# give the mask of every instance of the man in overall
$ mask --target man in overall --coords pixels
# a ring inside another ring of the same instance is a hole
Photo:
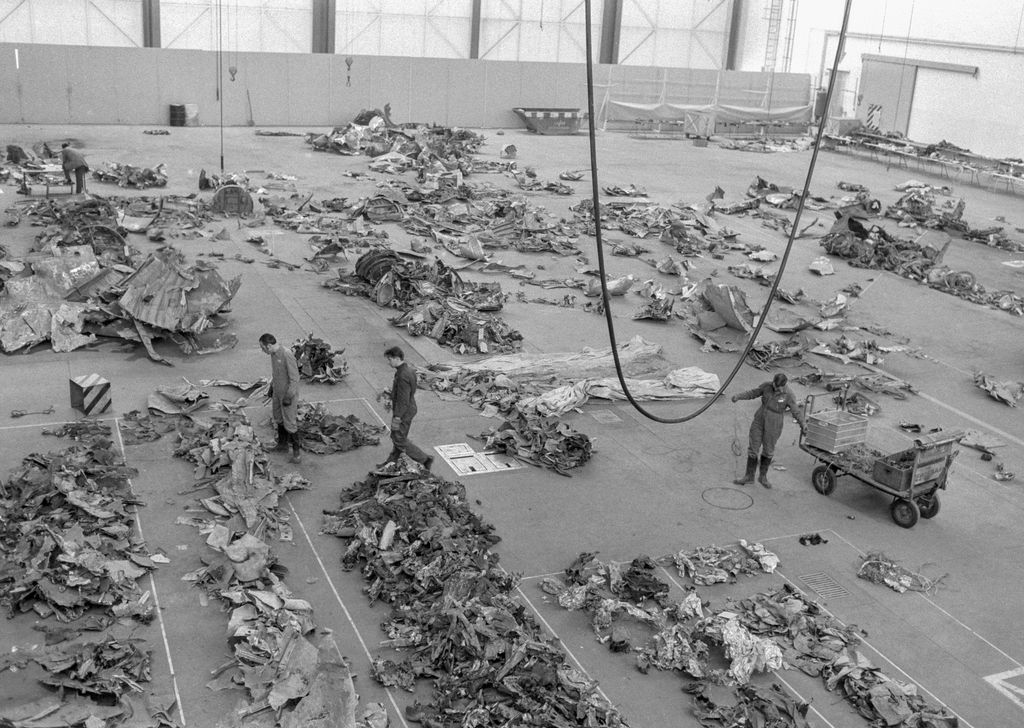
[[[277,439],[274,451],[287,451],[290,442],[292,450],[291,463],[299,463],[301,459],[300,441],[297,429],[297,421],[299,373],[295,357],[291,351],[280,345],[272,334],[265,333],[260,336],[259,342],[262,351],[271,357],[272,378],[269,395],[272,401],[272,419],[276,426]]]
[[[386,350],[384,354],[389,364],[395,371],[391,392],[392,403],[391,438],[393,445],[392,451],[382,466],[398,460],[403,453],[429,471],[433,463],[434,457],[428,455],[407,439],[412,421],[417,412],[415,397],[417,386],[417,378],[415,370],[404,361],[404,353],[400,347],[395,346]]]
[[[60,155],[66,183],[71,184],[70,173],[74,171],[75,177],[75,194],[80,194],[83,192],[85,183],[85,173],[90,170],[81,152],[71,147],[69,142],[63,142]]]
[[[759,483],[766,488],[772,488],[767,476],[769,467],[773,458],[775,445],[781,435],[786,408],[790,410],[797,419],[802,432],[804,428],[803,415],[797,405],[794,395],[787,385],[787,376],[779,371],[770,382],[765,382],[753,389],[733,395],[730,401],[761,399],[761,406],[756,413],[750,426],[746,472],[743,477],[735,480],[734,484],[745,485],[753,482],[755,470],[759,464]]]

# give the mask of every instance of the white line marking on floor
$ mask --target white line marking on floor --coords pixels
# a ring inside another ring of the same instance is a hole
[[[528,576],[524,576],[520,577],[520,582],[524,581],[547,578],[552,577],[564,577],[565,573],[563,570],[559,572],[554,572],[545,574],[541,574]]]
[[[178,711],[182,727],[187,726],[183,705],[177,681],[164,621],[153,571],[149,571],[149,576],[154,599],[154,605],[161,633]],[[117,435],[118,444],[124,463],[128,462],[122,436],[118,424],[118,418],[113,419],[113,428]],[[140,507],[136,506],[134,510],[136,525],[140,538],[145,544],[145,540],[140,517]],[[135,496],[133,484],[131,478],[126,478],[130,492]]]
[[[999,654],[1018,667],[1024,668],[1024,663],[1016,659],[980,634],[975,630],[942,607],[925,594],[920,592],[915,592],[917,596],[925,600],[937,610]],[[866,552],[857,546],[833,529],[826,529],[848,545],[861,556],[866,556]]]
[[[8,425],[0,426],[0,430],[6,430],[27,429],[39,427],[40,428],[47,428],[58,427],[69,423],[80,422],[116,422],[119,418],[115,416],[106,418],[84,418],[65,420],[54,422],[32,424],[14,425]]]
[[[809,705],[810,709],[826,724],[831,728],[835,728],[834,724],[829,721],[822,713],[785,680],[781,676],[779,671],[775,671],[771,673],[771,677],[778,679],[798,700]],[[665,566],[659,565],[659,567],[669,580],[680,590],[684,592],[688,591],[672,574]]]
[[[564,651],[576,665],[579,670],[590,680],[594,680],[580,661],[568,647],[565,642],[552,627],[541,613],[527,596],[520,586],[516,586],[516,591],[534,613],[545,628],[559,643]],[[613,707],[614,704],[598,683],[596,687],[598,693]],[[502,571],[508,574],[504,567],[499,565]]]
[[[908,673],[899,665],[887,656],[861,635],[861,643],[874,652],[936,701],[939,705],[948,709],[960,722],[964,728],[974,728],[974,726],[961,716],[919,681]],[[778,574],[800,592],[806,594],[802,588],[777,568],[774,573]],[[819,602],[820,609],[841,624],[846,624]]]
[[[1007,682],[1008,678],[1017,677],[1024,675],[1024,666],[1019,668],[987,676],[982,678],[994,688],[1021,708],[1024,709],[1024,688]]]
[[[286,501],[316,560],[330,588],[343,612],[366,656],[372,663],[373,657],[362,635],[339,593],[322,559],[300,517],[289,497],[285,496]],[[403,712],[399,707],[391,690],[385,685],[384,689],[401,723],[405,728],[409,728]]]

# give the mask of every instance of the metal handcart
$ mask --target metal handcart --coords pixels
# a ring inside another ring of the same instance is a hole
[[[805,401],[805,428],[798,441],[799,448],[815,457],[817,464],[811,474],[812,485],[820,494],[829,495],[836,489],[838,477],[847,475],[894,498],[889,511],[895,523],[904,528],[911,528],[922,518],[929,519],[938,514],[940,505],[938,490],[946,488],[949,469],[959,451],[954,449],[965,434],[961,431],[942,431],[918,436],[910,448],[874,459],[868,473],[864,461],[851,458],[847,453],[855,446],[866,443],[868,429],[866,417],[847,412],[842,398],[838,409],[815,411],[815,400],[819,395],[809,395]]]

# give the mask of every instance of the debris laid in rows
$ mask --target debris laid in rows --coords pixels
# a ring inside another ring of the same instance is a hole
[[[130,636],[132,622],[147,623],[153,620],[155,604],[150,592],[143,589],[139,581],[156,567],[157,554],[150,554],[134,529],[133,507],[140,504],[131,491],[130,479],[135,473],[112,446],[110,425],[98,422],[70,423],[49,434],[76,439],[61,451],[26,456],[7,482],[0,484],[0,552],[5,566],[0,575],[0,601],[12,615],[33,611],[43,621],[53,617],[65,627],[41,621],[35,627],[46,635],[45,645],[15,646],[0,661],[0,672],[21,670],[33,662],[44,671],[38,681],[58,691],[55,695],[25,704],[9,704],[0,710],[0,724],[37,726],[44,715],[49,726],[77,726],[88,718],[116,720],[146,709],[137,695],[151,679],[151,655],[143,640]],[[166,707],[163,725],[174,726],[173,701]],[[84,637],[86,631],[99,633]]]
[[[407,718],[428,725],[498,725],[528,722],[561,728],[573,726],[614,727],[625,725],[617,711],[600,694],[597,685],[569,663],[565,653],[513,597],[519,580],[500,567],[493,545],[499,541],[492,528],[467,508],[464,486],[429,475],[402,474],[391,478],[372,475],[342,492],[339,510],[326,511],[322,531],[347,540],[341,564],[347,569],[359,568],[367,582],[365,590],[371,602],[381,601],[391,608],[381,626],[387,637],[381,646],[399,649],[398,658],[374,657],[373,674],[379,683],[413,691],[418,680],[430,679],[432,690],[428,701],[407,708]]]
[[[292,352],[295,356],[301,378],[308,381],[320,383],[335,384],[348,375],[348,362],[342,358],[336,365],[335,358],[344,354],[344,349],[336,350],[328,343],[310,333],[307,338],[298,340],[292,345]]]
[[[881,552],[871,552],[864,557],[857,572],[857,576],[877,584],[883,584],[900,593],[907,591],[931,592],[944,579],[945,575],[932,579],[921,574],[905,568]]]
[[[357,726],[355,715],[358,700],[347,663],[340,659],[330,632],[316,644],[310,638],[316,627],[311,603],[296,596],[280,578],[281,569],[267,539],[275,534],[283,540],[291,539],[291,529],[278,501],[284,491],[309,487],[309,483],[296,475],[278,476],[270,470],[263,448],[243,415],[231,415],[206,426],[184,418],[179,425],[180,442],[175,454],[196,464],[196,487],[211,486],[216,495],[198,501],[213,516],[208,519],[179,518],[179,522],[199,527],[213,553],[203,557],[203,565],[182,577],[219,602],[229,614],[228,632],[234,658],[214,671],[207,687],[213,690],[242,689],[246,695],[222,723],[233,728],[250,725],[256,720],[287,728],[322,725],[324,715],[331,715],[340,725]]]
[[[298,430],[301,446],[305,450],[319,454],[324,454],[349,451],[367,445],[379,445],[380,435],[386,429],[382,426],[371,425],[360,420],[354,415],[345,416],[332,414],[323,403],[314,403],[300,402],[298,409]]]

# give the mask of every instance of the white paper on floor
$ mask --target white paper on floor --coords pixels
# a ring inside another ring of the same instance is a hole
[[[464,476],[487,473],[502,472],[523,468],[523,464],[511,456],[495,452],[475,452],[468,443],[456,443],[454,444],[435,446],[435,451],[439,454],[458,476]]]

